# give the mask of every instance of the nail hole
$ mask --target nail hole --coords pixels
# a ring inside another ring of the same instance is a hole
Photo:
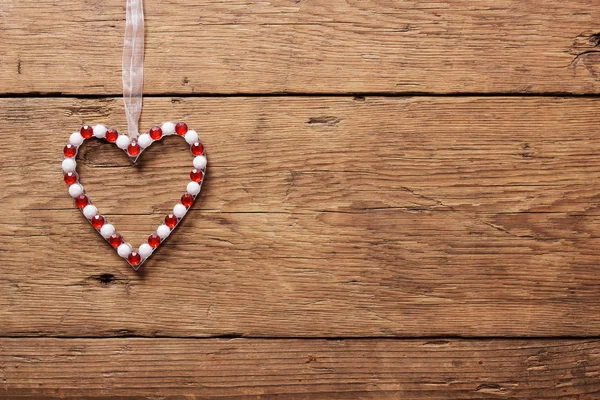
[[[96,279],[100,282],[103,287],[106,287],[116,280],[116,278],[113,274],[107,273],[100,275],[96,277],[93,278]]]

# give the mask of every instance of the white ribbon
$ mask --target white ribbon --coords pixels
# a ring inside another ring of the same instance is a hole
[[[143,0],[127,0],[126,17],[126,26],[124,40],[124,45],[122,63],[122,75],[124,103],[128,126],[128,136],[132,139],[136,138],[139,134],[138,125],[142,109],[143,79],[144,55],[144,23]]]

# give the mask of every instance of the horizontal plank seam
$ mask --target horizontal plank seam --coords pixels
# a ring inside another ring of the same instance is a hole
[[[221,335],[197,336],[159,335],[147,335],[127,334],[125,335],[103,336],[77,336],[67,335],[63,336],[53,335],[0,335],[0,339],[62,339],[66,340],[73,339],[88,339],[92,340],[105,339],[178,339],[201,340],[226,339],[269,340],[329,340],[333,341],[352,340],[374,340],[407,341],[419,340],[434,341],[450,340],[479,341],[495,341],[499,340],[508,341],[519,341],[528,340],[567,341],[571,340],[586,341],[596,341],[600,340],[600,335],[590,336],[575,336],[571,335],[547,336],[472,336],[449,335],[419,336],[325,336],[259,336],[231,335],[227,334]]]
[[[445,93],[423,92],[353,92],[335,93],[317,92],[313,93],[305,92],[284,92],[262,93],[206,93],[198,92],[193,94],[171,93],[145,94],[144,97],[151,98],[204,98],[240,98],[283,97],[324,97],[339,98],[352,97],[356,98],[377,97],[385,97],[389,98],[402,97],[463,97],[467,98],[472,97],[487,97],[491,98],[498,97],[520,98],[524,97],[543,98],[552,98],[556,97],[573,98],[600,98],[600,93],[588,93],[582,94],[566,92],[529,92],[525,93],[517,92],[487,92],[483,93],[473,92],[453,92]],[[122,93],[104,94],[85,94],[52,92],[50,93],[28,92],[24,93],[0,93],[0,100],[7,99],[21,98],[30,99],[48,98],[81,99],[100,99],[118,97],[122,96]]]

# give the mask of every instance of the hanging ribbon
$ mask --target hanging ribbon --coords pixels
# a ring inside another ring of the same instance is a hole
[[[128,136],[132,139],[136,138],[139,134],[138,125],[142,109],[143,80],[144,58],[144,23],[143,0],[127,0],[126,17],[126,26],[124,40],[124,45],[122,63],[122,73],[124,104],[128,126]]]

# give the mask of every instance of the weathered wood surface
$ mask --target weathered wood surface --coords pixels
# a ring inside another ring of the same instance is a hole
[[[60,170],[63,144],[80,123],[102,122],[123,130],[125,123],[121,100],[121,54],[125,13],[123,0],[0,1],[0,394],[0,398],[179,399],[183,398],[372,399],[543,399],[594,400],[599,398],[600,258],[600,150],[599,97],[502,97],[497,94],[600,94],[600,10],[596,1],[500,1],[310,0],[234,1],[146,0],[145,127],[167,120],[184,120],[200,131],[209,155],[209,173],[201,195],[183,224],[138,274],[132,271],[95,233],[68,199]],[[92,142],[81,150],[79,166],[83,182],[100,210],[136,245],[153,230],[182,194],[192,158],[180,138],[171,138],[147,151],[135,169],[116,148]],[[345,96],[288,96],[295,93]]]
[[[284,92],[326,93],[369,92],[429,92],[433,93],[484,92],[538,93],[543,92],[600,93],[600,9],[595,1],[585,0],[554,1],[550,0],[501,1],[495,0],[410,1],[400,0],[276,0],[265,2],[216,1],[145,0],[147,25],[145,93],[261,93]],[[115,95],[121,93],[121,54],[125,16],[123,0],[90,1],[80,0],[5,0],[0,5],[0,93],[27,93],[36,92]]]
[[[600,397],[600,345],[599,341],[497,340],[482,341],[444,340],[258,340],[238,339],[228,340],[162,339],[0,339],[0,394],[12,399],[30,395],[37,399],[60,398],[128,398],[173,399],[192,398],[247,399],[266,398],[289,399],[530,399],[567,399],[590,400]]]
[[[184,119],[199,131],[208,151],[209,171],[203,194],[179,229],[145,266],[143,274],[134,273],[85,222],[67,195],[60,168],[63,146],[70,132],[81,124],[100,121],[122,128],[124,117],[119,99],[0,99],[0,114],[12,123],[0,127],[0,161],[3,179],[0,254],[0,335],[107,336],[130,334],[149,336],[208,336],[217,335],[321,337],[456,335],[479,336],[587,336],[600,334],[600,306],[598,202],[600,168],[598,122],[600,99],[520,98],[298,98],[148,98],[142,126],[169,118]],[[132,168],[114,147],[90,145],[79,156],[82,180],[101,211],[136,244],[154,230],[182,193],[192,159],[181,139],[175,138],[142,156],[140,168]],[[153,196],[140,196],[138,180],[151,183]]]

